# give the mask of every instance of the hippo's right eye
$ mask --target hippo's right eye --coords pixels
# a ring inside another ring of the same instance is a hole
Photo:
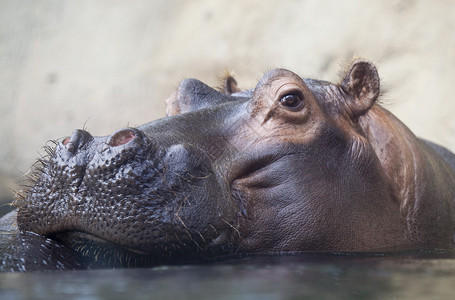
[[[301,110],[304,106],[303,96],[299,93],[290,93],[292,94],[287,94],[280,98],[280,103],[287,109],[291,111],[297,111]]]

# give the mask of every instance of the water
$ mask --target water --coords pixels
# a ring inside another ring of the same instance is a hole
[[[455,299],[455,252],[432,251],[390,256],[351,256],[320,254],[310,254],[293,256],[245,258],[226,261],[214,264],[202,265],[168,266],[145,269],[132,269],[14,273],[0,273],[0,299],[186,299],[348,299]]]

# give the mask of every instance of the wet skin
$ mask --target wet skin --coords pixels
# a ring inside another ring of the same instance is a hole
[[[455,180],[455,156],[444,148],[417,138],[397,119],[377,103],[380,90],[379,76],[374,65],[365,61],[354,61],[339,84],[301,78],[288,70],[278,69],[267,72],[254,89],[239,92],[235,80],[227,77],[225,92],[219,92],[194,79],[185,80],[167,101],[167,117],[133,128],[126,128],[106,137],[94,137],[84,130],[77,130],[48,150],[48,156],[33,167],[30,186],[16,201],[17,211],[3,219],[4,224],[18,224],[9,228],[11,240],[25,237],[46,239],[69,252],[64,254],[77,262],[61,268],[150,266],[159,264],[197,262],[241,255],[260,255],[306,251],[383,252],[426,248],[453,249]],[[38,241],[25,250],[8,247],[8,241],[0,241],[17,259],[37,250]],[[45,265],[30,263],[38,269],[54,264],[52,258]],[[18,269],[11,259],[3,258],[5,265]]]

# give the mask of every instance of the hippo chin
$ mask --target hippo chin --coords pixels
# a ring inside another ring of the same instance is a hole
[[[124,129],[106,137],[94,137],[84,130],[78,130],[48,151],[48,156],[35,165],[31,174],[32,184],[16,201],[18,210],[2,221],[17,222],[17,236],[30,236],[30,232],[71,252],[71,259],[79,262],[80,267],[118,267],[197,262],[238,255],[259,255],[305,251],[380,252],[428,248],[453,249],[455,180],[455,156],[446,149],[415,137],[411,131],[377,102],[380,92],[379,76],[374,65],[366,61],[353,61],[339,84],[303,78],[287,70],[278,69],[267,72],[254,89],[239,91],[233,78],[227,77],[225,91],[217,91],[194,79],[186,79],[168,100],[168,117],[133,128]],[[32,252],[37,248],[32,246],[19,251]],[[52,265],[52,258],[45,264]]]

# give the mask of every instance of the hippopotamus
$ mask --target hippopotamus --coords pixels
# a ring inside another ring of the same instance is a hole
[[[249,255],[269,255],[312,252],[387,253],[417,249],[453,249],[455,222],[455,155],[443,147],[417,137],[392,114],[380,105],[380,80],[377,69],[371,62],[360,59],[352,62],[337,83],[305,78],[285,69],[274,69],[266,73],[253,89],[240,90],[234,78],[228,75],[223,89],[217,90],[195,79],[185,79],[167,101],[167,117],[133,128],[125,128],[106,136],[93,136],[85,130],[75,130],[71,136],[56,142],[32,168],[29,186],[23,190],[15,201],[16,210],[2,219],[2,227],[11,234],[2,242],[4,269],[57,269],[111,267],[142,267],[166,264],[204,262]],[[30,259],[36,251],[45,259]]]

